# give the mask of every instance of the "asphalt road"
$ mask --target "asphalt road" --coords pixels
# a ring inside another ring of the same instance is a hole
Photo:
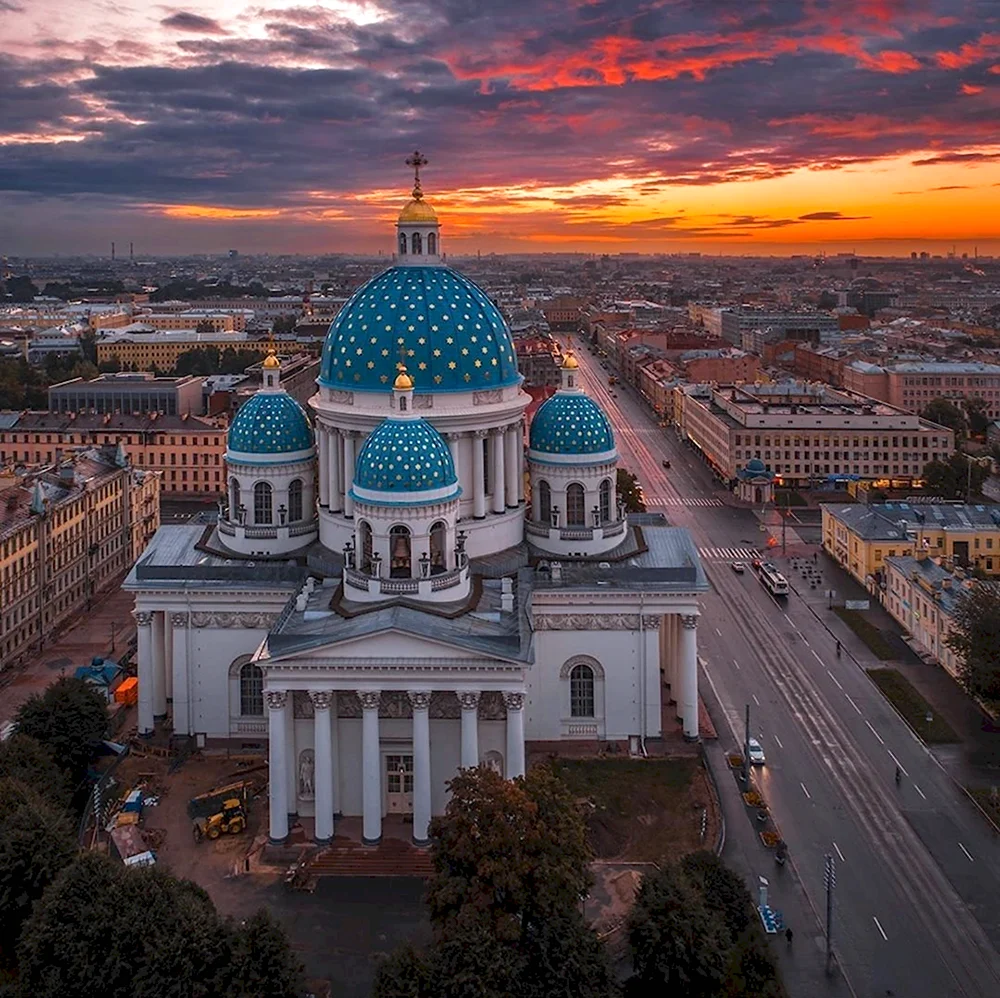
[[[733,554],[743,560],[764,536],[752,511],[722,505],[710,469],[669,430],[659,428],[648,409],[625,387],[607,387],[607,374],[585,349],[579,359],[592,396],[604,406],[615,427],[622,464],[638,475],[650,509],[663,511],[671,523],[691,529],[714,590],[704,596],[698,647],[705,671],[737,740],[742,740],[744,704],[751,705],[751,730],[763,744],[769,760],[757,775],[812,907],[824,911],[824,855],[833,855],[838,863],[833,942],[844,974],[856,996],[942,997],[1000,996],[1000,845],[923,745],[883,699],[847,651],[838,659],[821,610],[793,595],[780,607],[749,572],[741,577],[730,569]],[[761,846],[761,872],[769,876],[774,862]],[[899,788],[893,779],[897,761],[905,775]]]

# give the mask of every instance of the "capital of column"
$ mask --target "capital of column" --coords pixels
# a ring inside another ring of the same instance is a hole
[[[150,626],[152,624],[153,616],[152,612],[134,611],[133,610],[132,615],[138,627]]]
[[[461,432],[454,431],[450,431],[443,434],[446,440],[450,442],[455,441],[462,439],[465,434]]]
[[[288,698],[288,691],[276,690],[266,690],[265,695],[267,705],[270,710],[282,710],[286,706]]]
[[[189,622],[189,614],[186,612],[177,612],[175,613],[171,613],[170,618],[172,627],[181,628],[187,627]]]
[[[429,709],[431,698],[431,691],[407,691],[407,696],[413,709],[423,711]]]
[[[464,710],[477,710],[481,695],[481,691],[475,690],[465,690],[456,692],[457,697],[461,707]]]
[[[309,698],[315,710],[320,711],[325,711],[331,708],[333,700],[333,695],[332,691],[316,691],[310,690],[308,693]]]
[[[502,698],[506,708],[509,711],[519,711],[523,709],[525,694],[522,692],[515,692],[503,691]]]
[[[473,436],[477,439],[485,439],[489,435],[490,431],[486,429],[477,429],[473,431]]]
[[[378,710],[380,703],[381,691],[377,690],[358,690],[357,695],[363,709],[369,711],[374,710]]]
[[[682,624],[685,629],[694,629],[697,627],[698,617],[697,615],[685,614],[680,617]]]

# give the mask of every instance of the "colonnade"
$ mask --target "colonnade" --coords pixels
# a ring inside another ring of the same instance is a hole
[[[699,731],[698,722],[698,677],[697,634],[698,614],[665,614],[661,628],[661,640],[660,661],[665,664],[665,679],[671,689],[671,694],[677,705],[677,715],[682,720],[684,737],[690,740],[697,740]]]
[[[288,802],[291,795],[289,780],[294,778],[294,768],[288,757],[293,696],[287,690],[269,689],[265,694],[268,718],[270,835],[271,842],[283,842],[288,834]],[[334,835],[334,777],[337,767],[331,724],[336,689],[308,690],[314,714],[314,761],[315,837],[318,843],[328,842]],[[376,844],[381,840],[383,803],[380,717],[381,690],[375,689],[356,690],[362,709],[362,833],[364,844]],[[412,710],[413,795],[413,839],[416,844],[426,844],[432,812],[432,788],[430,726],[431,690],[406,690]],[[512,778],[525,773],[524,722],[524,692],[502,691],[506,712],[506,777]],[[461,768],[479,765],[478,712],[481,691],[463,690],[456,693],[461,707]]]

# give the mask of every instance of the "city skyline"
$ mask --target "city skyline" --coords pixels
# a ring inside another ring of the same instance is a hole
[[[15,254],[106,254],[112,239],[143,254],[218,253],[231,246],[248,253],[392,252],[392,224],[413,179],[403,161],[416,145],[430,158],[424,188],[442,217],[445,249],[451,252],[699,252],[758,255],[827,251],[881,254],[1000,252],[1000,144],[994,138],[1000,92],[1000,12],[987,2],[865,0],[708,6],[685,3],[511,3],[498,12],[477,4],[351,0],[307,7],[278,0],[260,8],[241,0],[134,9],[85,0],[71,8],[54,0],[0,0],[0,183],[7,222],[0,251]]]

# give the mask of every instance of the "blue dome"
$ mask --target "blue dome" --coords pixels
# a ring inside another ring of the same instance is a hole
[[[501,314],[476,284],[447,267],[400,266],[392,268],[373,278],[353,295],[330,326],[323,349],[319,383],[330,388],[386,392],[391,390],[397,364],[403,359],[414,378],[416,393],[472,390],[514,385],[519,381],[513,345]]]
[[[227,440],[229,451],[241,454],[260,455],[277,455],[308,450],[313,446],[313,433],[304,410],[291,396],[284,392],[258,391],[238,411],[229,429]]]
[[[402,420],[389,418],[379,424],[366,440],[357,459],[354,484],[355,490],[398,494],[400,501],[412,501],[421,498],[412,494],[433,491],[436,499],[452,498],[459,493],[455,468],[448,445],[437,430],[423,419]],[[364,502],[365,497],[356,493]]]
[[[604,454],[615,449],[613,429],[605,413],[590,397],[581,391],[569,392],[560,391],[544,402],[536,412],[530,426],[529,449],[543,454],[560,455],[589,455]]]

